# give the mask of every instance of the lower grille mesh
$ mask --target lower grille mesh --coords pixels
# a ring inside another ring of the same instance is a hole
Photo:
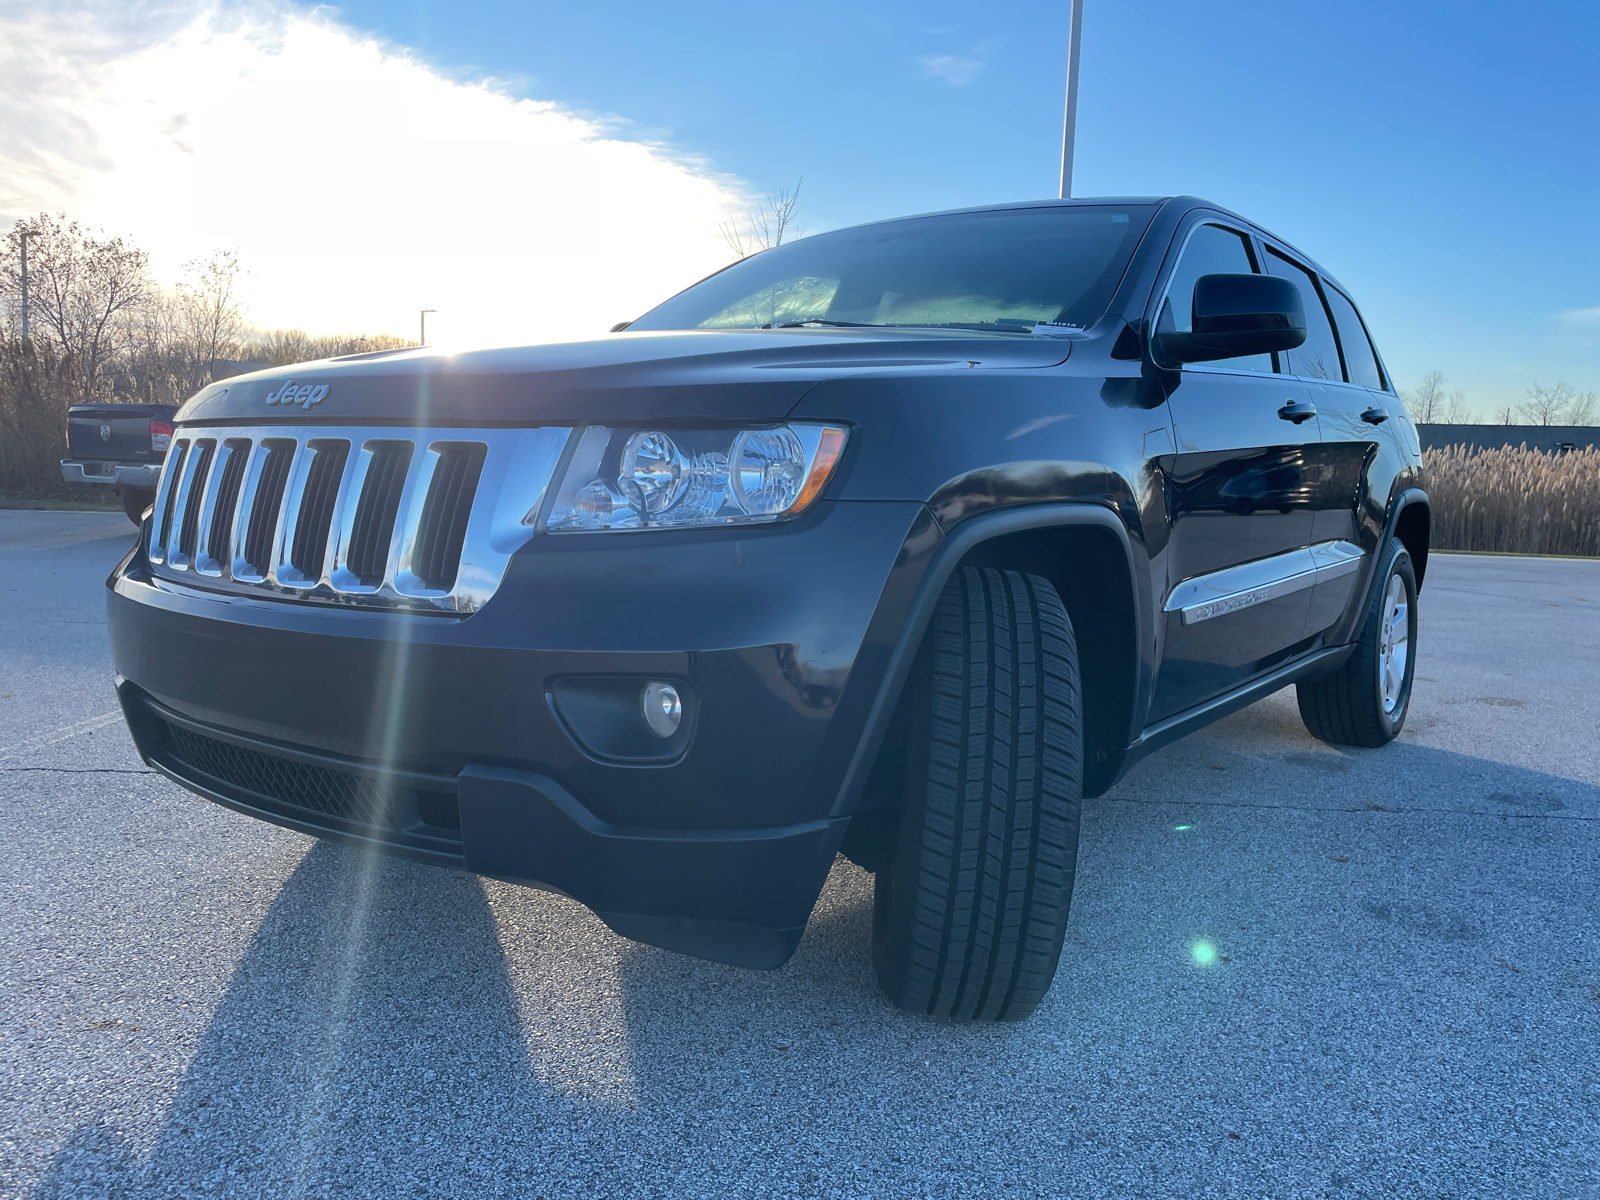
[[[384,829],[402,829],[418,820],[436,828],[429,836],[453,839],[460,836],[444,831],[460,829],[456,797],[448,793],[393,787],[383,778],[304,763],[199,734],[166,721],[169,736],[164,756],[178,760],[176,764],[246,793],[337,820]]]
[[[176,757],[205,774],[240,789],[329,816],[370,825],[387,825],[387,806],[382,787],[374,779],[295,762],[203,736],[171,725],[171,747]]]

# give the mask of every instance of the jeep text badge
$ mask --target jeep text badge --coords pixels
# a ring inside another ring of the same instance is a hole
[[[296,388],[292,379],[286,381],[278,391],[269,394],[266,398],[267,405],[281,405],[298,404],[305,409],[321,402],[328,392],[328,385],[301,385]]]

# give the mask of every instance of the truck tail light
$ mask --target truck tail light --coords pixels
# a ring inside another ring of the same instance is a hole
[[[166,452],[169,448],[171,443],[173,429],[169,422],[153,419],[150,423],[150,438],[152,451]]]

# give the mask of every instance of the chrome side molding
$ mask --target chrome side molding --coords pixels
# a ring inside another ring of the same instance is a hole
[[[1347,541],[1329,541],[1184,580],[1171,589],[1163,611],[1180,613],[1185,627],[1254,606],[1358,571],[1363,553],[1360,547]]]

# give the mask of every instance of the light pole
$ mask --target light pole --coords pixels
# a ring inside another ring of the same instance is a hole
[[[429,308],[420,309],[420,329],[419,344],[424,346],[427,344],[426,339],[426,315],[431,312],[436,313],[437,310]]]
[[[22,336],[25,341],[29,338],[28,282],[27,259],[27,244],[30,237],[35,236],[35,231],[24,230],[19,233],[21,265],[21,322]]]
[[[1060,199],[1071,198],[1074,154],[1083,0],[1069,0],[1070,9],[1069,28],[1068,66],[1061,167]]]

